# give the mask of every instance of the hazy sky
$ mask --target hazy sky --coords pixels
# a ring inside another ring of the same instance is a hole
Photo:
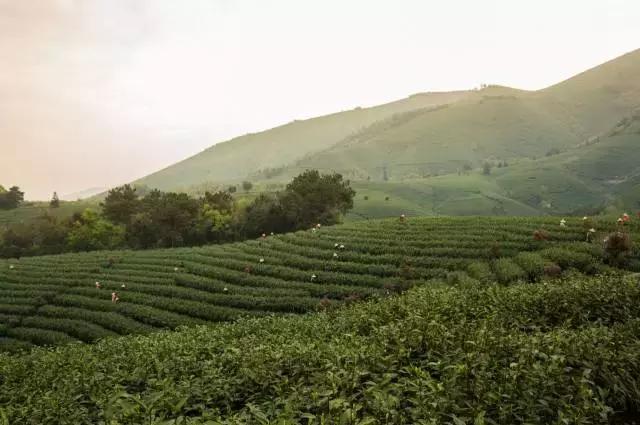
[[[0,0],[0,185],[18,184],[26,190],[28,198],[48,198],[54,189],[63,194],[92,187],[116,185],[140,177],[193,154],[217,142],[301,118],[390,101],[416,92],[470,88],[486,82],[531,89],[542,88],[640,46],[640,1],[636,0],[386,0]]]

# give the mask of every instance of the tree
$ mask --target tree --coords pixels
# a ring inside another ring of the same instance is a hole
[[[68,234],[66,241],[68,249],[75,251],[84,251],[114,249],[123,247],[125,238],[125,230],[124,226],[114,224],[101,218],[96,212],[90,209],[86,209],[80,216],[80,219],[74,222],[71,229]]]
[[[166,193],[155,190],[150,193],[142,199],[142,212],[147,214],[153,226],[156,231],[158,246],[168,247],[181,246],[190,242],[190,238],[191,232],[199,213],[200,207],[199,201],[184,193],[176,193],[170,192]]]
[[[483,166],[483,175],[490,175],[491,173],[492,166],[489,162],[485,162]]]
[[[353,207],[353,201],[355,194],[348,181],[344,181],[341,175],[337,173],[320,175],[317,170],[308,170],[294,178],[287,186],[281,197],[281,204],[284,210],[294,224],[294,230],[308,228],[318,223],[331,225],[338,222],[341,215]]]
[[[54,191],[52,198],[50,202],[50,207],[53,208],[59,208],[60,204],[59,198],[56,191],[55,193]]]
[[[123,224],[128,224],[135,213],[139,211],[140,207],[140,202],[135,188],[128,184],[111,189],[108,193],[105,199],[101,204],[103,216],[114,223]]]
[[[271,233],[269,232],[283,233],[293,229],[294,224],[287,215],[281,204],[279,195],[261,194],[249,204],[245,210],[242,220],[242,230],[245,235],[251,237],[255,237],[263,233]]]
[[[251,182],[247,181],[243,181],[242,186],[243,190],[246,192],[250,191],[253,187],[253,185]]]
[[[24,192],[20,191],[19,187],[13,185],[8,191],[0,186],[0,209],[14,209],[18,207],[24,200]]]
[[[234,194],[232,193],[236,193],[237,189],[238,188],[234,185],[232,185],[228,188],[228,192]]]
[[[225,191],[219,191],[212,194],[209,192],[205,192],[203,200],[204,205],[208,205],[211,209],[217,209],[226,212],[232,212],[235,208],[235,201],[233,197],[229,192]]]

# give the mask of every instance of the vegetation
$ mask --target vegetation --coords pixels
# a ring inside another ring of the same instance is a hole
[[[233,320],[245,316],[260,316],[272,313],[297,313],[326,309],[355,300],[395,293],[439,279],[458,284],[470,281],[511,283],[515,281],[536,282],[544,277],[552,265],[567,275],[573,269],[592,275],[609,269],[602,245],[585,243],[582,218],[570,219],[563,228],[555,218],[410,218],[391,219],[320,228],[282,235],[265,234],[252,241],[195,248],[137,251],[100,251],[90,253],[35,257],[0,261],[0,317],[4,325],[0,333],[0,350],[14,350],[29,344],[58,344],[76,340],[88,342],[114,334],[145,333],[154,329],[173,328],[182,325]],[[620,267],[640,271],[639,252],[633,247]],[[88,217],[82,231],[100,233],[100,218]],[[593,221],[602,236],[608,234],[618,224]],[[541,228],[547,228],[548,240],[536,241],[532,233]],[[621,230],[626,234],[638,234],[637,224],[631,223]],[[114,304],[110,296],[115,291],[121,300]]]
[[[183,424],[190,423],[359,423],[433,424],[440,423],[570,423],[574,424],[615,423],[636,415],[640,406],[640,286],[635,278],[609,276],[598,278],[573,277],[543,285],[524,284],[501,286],[474,283],[454,286],[433,285],[416,288],[403,295],[310,316],[246,319],[230,325],[184,329],[178,332],[105,340],[93,346],[72,345],[53,350],[36,350],[26,355],[0,357],[0,404],[9,423],[115,423],[128,424],[151,423]]]
[[[640,71],[640,49],[546,89],[530,92],[490,85],[478,91],[422,94],[378,108],[354,110],[315,119],[295,122],[265,132],[244,136],[215,146],[200,154],[141,180],[144,184],[164,190],[186,189],[211,181],[235,185],[248,178],[256,186],[268,183],[285,183],[305,168],[336,171],[351,181],[359,196],[348,219],[396,216],[403,212],[418,215],[499,215],[596,214],[608,206],[620,212],[640,209],[639,170],[640,163],[637,100],[640,90],[636,77]],[[496,164],[488,176],[483,174],[484,163]],[[381,202],[388,196],[392,202]]]
[[[15,186],[10,187],[8,191],[2,186],[0,184],[0,209],[4,210],[8,210],[18,208],[24,200],[24,192],[20,191],[19,187]]]
[[[89,209],[60,220],[48,212],[27,224],[22,223],[9,226],[0,233],[0,257],[17,257],[58,253],[70,251],[75,252],[122,248],[126,247],[136,249],[201,245],[206,243],[232,241],[255,237],[266,232],[282,233],[307,228],[319,223],[325,225],[335,224],[352,206],[355,193],[339,174],[322,175],[316,171],[307,171],[296,177],[282,192],[261,196],[250,202],[243,208],[239,208],[229,192],[206,193],[201,197],[196,198],[185,193],[163,192],[154,189],[139,197],[136,188],[126,185],[110,190],[101,205],[101,214]]]

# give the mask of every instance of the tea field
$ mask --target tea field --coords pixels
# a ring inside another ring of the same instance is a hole
[[[617,274],[586,278],[572,273],[557,281],[507,285],[468,283],[424,285],[410,289],[402,295],[373,300],[318,314],[241,319],[234,323],[189,327],[176,331],[112,338],[88,345],[71,344],[53,349],[38,348],[21,355],[0,354],[0,423],[11,424],[475,424],[557,424],[638,423],[640,408],[640,283],[638,276]]]
[[[358,300],[391,294],[438,279],[454,283],[472,280],[491,282],[536,281],[546,274],[555,274],[573,268],[592,274],[607,268],[602,263],[601,243],[585,243],[586,231],[582,218],[571,218],[563,228],[557,218],[444,218],[425,218],[391,219],[361,222],[282,235],[269,235],[258,240],[206,247],[139,251],[98,252],[36,257],[0,261],[0,351],[13,351],[33,346],[92,342],[102,338],[128,334],[142,334],[161,329],[173,329],[179,326],[231,321],[244,317],[299,313],[321,310]],[[615,223],[601,222],[587,225],[598,227],[597,242],[615,227]],[[542,229],[546,240],[535,240],[533,233]],[[117,292],[120,301],[112,303],[112,292]],[[638,260],[632,260],[631,268],[638,268]]]

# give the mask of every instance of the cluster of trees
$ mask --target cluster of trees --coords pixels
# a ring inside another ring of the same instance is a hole
[[[19,187],[14,186],[7,190],[0,184],[0,209],[6,210],[13,209],[17,208],[24,200],[24,192],[20,191]]]
[[[163,192],[155,189],[141,196],[133,186],[125,185],[111,190],[101,205],[101,213],[88,209],[69,218],[61,220],[47,214],[28,224],[19,224],[8,227],[0,235],[0,256],[5,257],[50,254],[72,251],[83,251],[124,248],[142,249],[160,247],[189,246],[238,240],[256,237],[264,233],[279,233],[309,228],[318,223],[325,225],[335,224],[345,212],[353,207],[354,191],[339,173],[322,175],[316,170],[309,170],[294,178],[283,191],[260,195],[251,201],[238,203],[229,191],[207,192],[202,197],[194,197],[185,193]]]

